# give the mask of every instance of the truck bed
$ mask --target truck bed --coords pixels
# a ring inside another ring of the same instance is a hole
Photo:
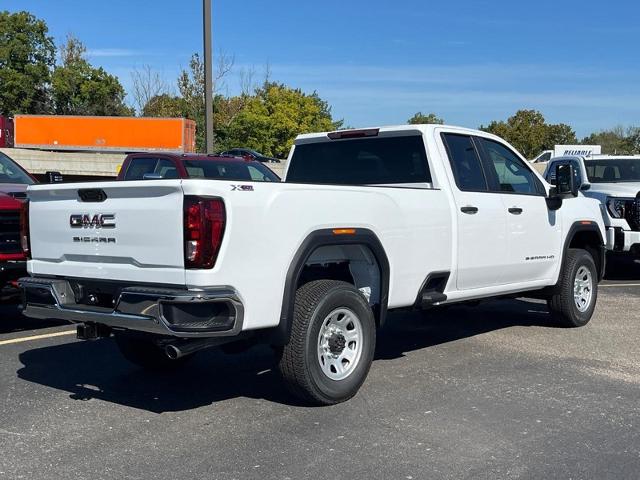
[[[245,183],[238,185],[230,182],[199,180],[164,180],[154,181],[40,185],[29,189],[32,258],[28,268],[33,275],[109,280],[133,284],[157,284],[192,289],[226,286],[233,287],[246,304],[245,328],[256,328],[278,324],[287,271],[303,241],[311,232],[325,228],[361,228],[375,232],[382,243],[392,265],[389,298],[389,307],[412,305],[424,280],[425,264],[435,271],[449,269],[452,260],[451,215],[444,191],[426,188],[355,187],[277,183]],[[223,198],[226,210],[226,228],[217,261],[212,270],[184,269],[183,197],[187,195]],[[116,228],[70,227],[71,215],[86,215],[90,221],[97,215],[113,215]],[[82,202],[79,195],[88,191],[102,191],[107,198],[100,202]],[[422,205],[430,204],[429,215],[425,216]]]

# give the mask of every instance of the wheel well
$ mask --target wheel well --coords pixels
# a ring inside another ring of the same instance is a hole
[[[271,345],[281,346],[289,342],[294,314],[294,301],[297,289],[305,283],[313,280],[326,279],[347,281],[362,291],[372,307],[376,324],[381,327],[384,323],[387,311],[390,274],[390,266],[384,247],[374,232],[364,228],[357,228],[353,234],[339,234],[331,229],[316,230],[307,236],[295,254],[287,272],[283,296],[280,323],[271,333]]]
[[[296,289],[309,282],[323,279],[344,281],[350,283],[360,290],[373,308],[378,327],[381,319],[379,314],[382,294],[382,270],[374,253],[366,244],[346,244],[344,245],[328,245],[320,246],[313,250],[304,265],[297,282]]]
[[[569,244],[569,248],[583,249],[589,252],[593,258],[598,272],[599,278],[602,278],[603,273],[602,270],[603,260],[602,255],[604,255],[602,248],[603,243],[599,233],[593,230],[586,230],[582,231],[577,231],[572,238]]]

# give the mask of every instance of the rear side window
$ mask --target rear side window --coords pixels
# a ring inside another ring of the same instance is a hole
[[[287,176],[286,182],[355,185],[372,185],[430,183],[431,179],[424,144],[421,135],[405,135],[405,136],[327,141],[297,145],[294,150]]]
[[[467,135],[453,134],[444,133],[443,136],[445,142],[456,183],[459,189],[463,191],[488,191],[487,184],[480,159],[471,137]]]
[[[131,161],[127,169],[124,180],[141,180],[145,179],[145,175],[153,176],[158,178],[167,179],[175,179],[180,178],[175,164],[171,161],[166,159],[154,158],[134,158]]]

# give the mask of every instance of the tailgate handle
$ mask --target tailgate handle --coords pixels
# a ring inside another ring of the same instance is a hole
[[[104,202],[108,198],[106,193],[101,189],[78,189],[78,195],[81,201],[84,202],[97,203]]]

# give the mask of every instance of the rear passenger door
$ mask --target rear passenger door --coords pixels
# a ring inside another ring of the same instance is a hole
[[[457,249],[458,253],[457,286],[458,290],[466,290],[494,286],[500,283],[502,267],[505,260],[505,252],[507,248],[506,229],[506,216],[501,196],[490,192],[488,180],[485,174],[478,148],[473,137],[465,134],[443,133],[442,138],[446,147],[455,181],[454,192],[458,230]]]
[[[503,205],[503,214],[506,218],[507,228],[507,247],[504,252],[500,277],[500,283],[505,284],[527,282],[553,278],[556,269],[557,260],[561,250],[561,232],[560,223],[556,218],[556,212],[548,209],[546,201],[546,191],[541,181],[533,172],[530,166],[506,145],[491,139],[477,137],[476,141],[480,148],[488,178],[490,190],[500,197]]]

